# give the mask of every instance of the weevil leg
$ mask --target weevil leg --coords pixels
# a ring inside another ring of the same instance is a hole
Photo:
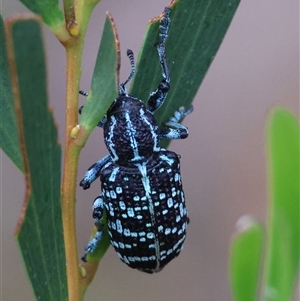
[[[99,176],[101,171],[105,164],[106,164],[111,160],[111,156],[110,155],[106,155],[106,156],[95,163],[88,169],[84,176],[79,185],[85,190],[89,188],[92,182],[93,183]]]
[[[108,119],[104,116],[97,125],[99,127],[103,128],[104,125],[107,120]],[[84,90],[80,90],[79,93],[80,94],[86,97],[89,95],[88,92],[82,91]],[[79,114],[81,114],[83,110],[84,106],[81,106],[79,109]]]
[[[103,224],[101,220],[103,216],[104,206],[104,202],[102,196],[98,196],[94,201],[93,206],[93,216],[95,225],[97,229],[97,231],[94,236],[88,243],[85,247],[85,252],[81,259],[85,262],[87,261],[87,254],[95,252],[96,249],[103,236]]]
[[[185,111],[185,107],[180,107],[178,111],[175,112],[174,116],[170,118],[168,122],[165,123],[165,124],[167,128],[160,130],[159,138],[162,139],[184,139],[188,137],[188,129],[184,125],[180,124],[180,122],[184,117],[193,112],[193,106],[191,106],[189,110]]]
[[[88,92],[82,91],[84,90],[79,90],[79,94],[84,96],[87,97],[89,95]]]
[[[169,19],[170,9],[165,7],[165,16],[161,19],[160,24],[160,31],[159,35],[160,37],[160,42],[156,45],[159,57],[162,70],[162,76],[163,78],[155,91],[151,93],[149,98],[147,107],[150,112],[154,112],[162,105],[166,98],[170,87],[169,81],[170,83],[169,71],[166,59],[165,52],[165,43],[168,36],[168,32],[171,20]]]

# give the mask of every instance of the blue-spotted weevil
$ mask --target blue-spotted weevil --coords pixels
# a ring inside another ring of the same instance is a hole
[[[187,112],[182,106],[165,125],[163,129],[159,128],[153,114],[163,103],[170,88],[170,77],[165,55],[165,44],[168,34],[170,22],[170,8],[165,8],[163,17],[160,22],[159,42],[156,46],[162,70],[162,79],[155,92],[151,92],[147,105],[134,96],[126,93],[125,86],[135,73],[133,52],[129,49],[127,53],[131,63],[131,73],[127,80],[119,86],[119,94],[98,126],[104,128],[104,138],[109,154],[91,166],[80,183],[83,189],[88,189],[93,181],[100,176],[102,191],[93,204],[93,216],[97,231],[93,238],[89,241],[85,248],[85,253],[82,259],[86,262],[88,254],[94,252],[103,235],[103,214],[105,210],[107,217],[107,227],[111,243],[121,260],[132,268],[149,273],[158,272],[169,262],[179,254],[183,247],[188,221],[188,217],[184,194],[181,180],[179,156],[175,153],[160,147],[158,142],[162,139],[185,139],[188,135],[188,129],[179,123],[181,119],[192,111],[192,106]],[[88,94],[81,91],[84,96]]]

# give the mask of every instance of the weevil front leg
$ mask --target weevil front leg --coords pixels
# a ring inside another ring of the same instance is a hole
[[[104,116],[99,122],[97,125],[99,127],[103,128],[103,127],[107,120],[106,116]],[[86,92],[82,90],[81,91],[80,89],[79,94],[84,96],[87,97],[89,95],[88,92]],[[84,106],[81,106],[79,109],[79,114],[81,114],[84,108]]]
[[[170,9],[165,7],[165,16],[161,19],[160,26],[160,42],[156,45],[159,57],[162,70],[162,76],[163,78],[160,83],[156,91],[152,92],[148,101],[148,105],[147,107],[150,112],[154,112],[162,105],[166,98],[170,87],[169,83],[170,81],[169,71],[165,55],[165,43],[168,36],[168,32],[171,20],[169,19]]]
[[[88,169],[84,176],[79,185],[85,190],[89,188],[90,188],[91,183],[93,183],[100,175],[100,173],[103,167],[110,161],[111,161],[111,157],[110,155],[106,155],[106,156],[95,163]]]
[[[180,122],[184,117],[193,112],[193,106],[191,106],[189,110],[185,111],[185,107],[180,107],[178,111],[175,112],[174,116],[170,118],[168,122],[165,123],[165,124],[167,128],[160,131],[159,136],[160,139],[184,139],[188,137],[188,129],[184,125],[180,124]]]
[[[89,253],[93,253],[96,249],[103,236],[103,224],[101,220],[103,216],[104,206],[104,202],[102,196],[98,196],[94,201],[93,206],[93,213],[94,223],[97,229],[97,231],[94,236],[88,243],[85,247],[85,252],[81,259],[85,262],[87,261],[87,257]]]

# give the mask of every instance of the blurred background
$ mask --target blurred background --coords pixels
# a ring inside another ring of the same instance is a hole
[[[250,214],[266,222],[268,197],[265,133],[266,119],[273,106],[283,106],[298,115],[299,111],[299,2],[295,0],[242,0],[223,42],[194,100],[195,111],[183,121],[189,127],[190,135],[186,141],[173,141],[170,148],[181,155],[183,181],[191,222],[188,228],[188,234],[183,253],[158,274],[149,275],[130,269],[120,261],[111,247],[101,263],[96,277],[87,292],[85,300],[129,301],[152,300],[227,301],[232,300],[228,283],[228,259],[230,242],[235,230],[235,223],[243,214]],[[121,79],[125,80],[130,70],[125,50],[130,47],[137,56],[149,20],[161,13],[170,0],[150,0],[102,0],[95,10],[87,32],[83,62],[81,88],[88,91],[105,18],[105,12],[109,11],[115,19],[121,43],[122,58]],[[26,277],[13,233],[20,214],[25,191],[24,180],[17,168],[1,152],[1,265],[0,295],[3,301],[34,300],[31,289]],[[65,104],[65,56],[64,49],[48,29],[44,27],[46,50],[48,62],[49,90],[50,102],[59,130],[60,142],[63,144]],[[95,183],[88,191],[77,190],[77,228],[79,253],[83,253],[83,249],[88,240],[93,225],[91,205],[94,199],[100,192],[100,184]],[[78,181],[89,166],[107,153],[105,148],[101,129],[95,129],[80,156]],[[28,10],[17,1],[5,0],[1,4],[2,13],[5,17]]]

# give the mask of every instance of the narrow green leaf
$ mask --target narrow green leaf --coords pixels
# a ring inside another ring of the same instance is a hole
[[[52,115],[47,106],[46,70],[44,51],[40,25],[36,20],[30,19],[12,21],[9,25],[9,33],[12,40],[15,59],[17,80],[20,94],[18,116],[18,125],[20,129],[22,138],[22,153],[26,162],[25,170],[27,193],[16,235],[26,268],[37,300],[68,300],[66,272],[66,261],[64,247],[60,197],[61,173],[61,149],[57,140],[57,131]]]
[[[158,111],[156,118],[159,124],[166,122],[174,113],[179,107],[184,106],[189,108],[209,67],[215,56],[220,46],[237,8],[240,0],[177,0],[172,6],[170,15],[171,21],[169,36],[166,43],[166,57],[170,71],[171,83],[171,88],[167,98],[164,104]],[[162,77],[157,51],[155,45],[159,40],[159,20],[155,19],[149,24],[139,57],[136,73],[131,88],[131,93],[144,101],[148,100],[150,92],[155,91]],[[164,147],[168,144],[164,142]]]
[[[231,245],[230,268],[230,276],[232,292],[235,301],[255,301],[258,294],[258,286],[260,270],[260,266],[262,257],[263,239],[263,229],[262,225],[249,216],[242,216],[237,224],[238,232],[234,238]]]
[[[108,13],[103,31],[102,37],[92,78],[91,89],[85,103],[83,112],[80,121],[80,125],[82,126],[90,132],[92,131],[107,111],[109,108],[112,102],[118,95],[118,82],[117,84],[119,73],[119,49],[118,38],[113,19]]]
[[[272,114],[268,127],[268,140],[270,183],[270,193],[271,197],[269,207],[269,225],[268,233],[269,241],[266,258],[266,268],[265,275],[266,277],[263,289],[263,296],[265,301],[287,301],[292,299],[296,283],[297,276],[299,272],[299,255],[300,221],[299,210],[300,206],[299,183],[299,138],[300,140],[299,124],[294,116],[285,110],[277,109]]]
[[[84,106],[80,121],[80,125],[85,128],[89,132],[91,132],[108,110],[113,100],[117,97],[118,93],[119,61],[120,63],[119,50],[119,42],[114,22],[111,16],[108,13],[107,16],[103,31],[102,37],[92,78],[91,88]],[[104,235],[98,247],[96,252],[89,256],[92,260],[99,261],[104,255],[110,244],[109,237],[105,226],[103,230]]]
[[[5,30],[3,20],[0,14],[0,91],[1,89],[0,98],[0,146],[6,154],[22,172],[24,172],[23,163],[20,148],[18,134],[14,104],[10,74],[8,62],[7,51],[7,47],[5,37]]]
[[[58,26],[60,24],[64,22],[64,15],[59,5],[59,1],[57,0],[20,0],[28,9],[37,14],[41,16],[43,20],[50,28],[54,28]]]

